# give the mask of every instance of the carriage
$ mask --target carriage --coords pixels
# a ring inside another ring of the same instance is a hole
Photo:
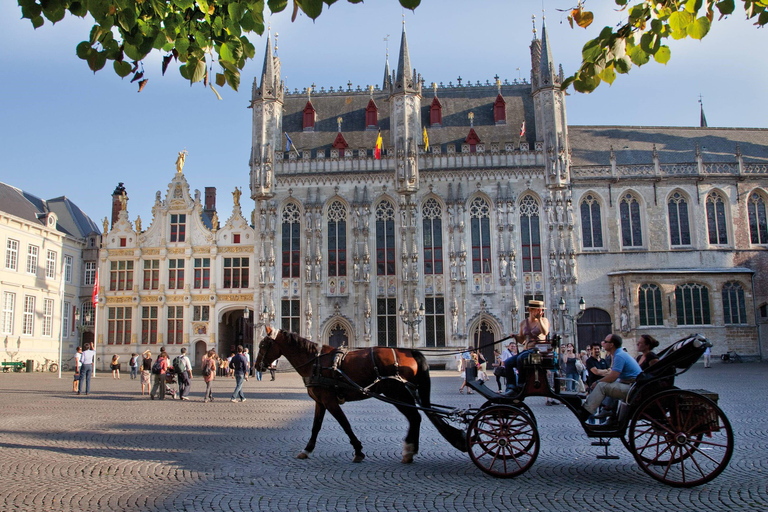
[[[533,465],[539,454],[540,440],[536,418],[524,401],[530,397],[545,397],[561,401],[578,418],[587,436],[597,440],[593,445],[604,446],[607,452],[598,458],[617,458],[608,455],[607,448],[611,439],[620,439],[643,471],[660,482],[677,487],[693,487],[712,480],[726,468],[733,451],[733,433],[729,421],[717,404],[717,397],[708,392],[678,389],[674,379],[689,369],[711,344],[701,335],[688,336],[659,352],[659,361],[636,379],[624,401],[619,401],[615,421],[608,424],[593,423],[584,416],[582,407],[583,395],[562,391],[564,379],[557,377],[555,353],[558,347],[542,342],[527,359],[521,372],[520,384],[512,394],[504,395],[492,391],[476,378],[475,369],[467,369],[467,384],[488,400],[481,407],[462,409],[431,403],[429,370],[425,356],[416,350],[375,347],[348,352],[315,344],[294,334],[267,328],[268,336],[261,341],[256,361],[257,367],[264,367],[283,354],[303,378],[309,394],[316,401],[315,416],[310,441],[297,457],[306,459],[313,451],[325,412],[330,412],[343,428],[355,450],[354,462],[363,461],[362,447],[340,407],[344,402],[374,398],[393,404],[408,419],[410,426],[403,445],[403,463],[409,463],[417,453],[421,411],[429,418],[440,434],[457,449],[468,452],[473,463],[484,472],[495,477],[510,478],[523,474]]]

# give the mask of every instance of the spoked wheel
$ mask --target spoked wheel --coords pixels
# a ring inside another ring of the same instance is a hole
[[[711,400],[694,392],[679,390],[669,390],[653,396],[640,406],[631,421],[628,441],[629,447],[641,469],[655,479],[669,485],[677,487],[692,487],[711,481],[725,469],[733,453],[733,435],[730,423],[720,408]]]
[[[469,454],[474,464],[484,472],[495,477],[508,478],[518,476],[530,468],[538,456],[540,443],[536,426],[532,418],[520,408],[504,405],[496,405],[481,410],[472,420],[467,430],[467,442]]]
[[[51,365],[49,367],[49,371],[52,373],[54,373],[58,371],[58,364],[56,363],[51,363]]]

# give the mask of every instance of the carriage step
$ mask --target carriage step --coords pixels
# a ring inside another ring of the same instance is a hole
[[[608,448],[611,444],[609,439],[607,440],[600,438],[599,441],[594,441],[590,444],[593,446],[600,446],[604,447],[604,454],[597,455],[596,458],[600,460],[618,460],[620,456],[614,455],[610,455],[608,452]]]

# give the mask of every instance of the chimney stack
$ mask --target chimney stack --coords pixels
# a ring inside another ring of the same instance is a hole
[[[119,182],[112,195],[112,209],[111,222],[110,227],[113,227],[118,220],[118,215],[122,208],[120,198],[125,191],[124,182]]]
[[[216,187],[205,187],[205,200],[203,213],[207,215],[209,219],[213,217],[213,215],[216,210]]]

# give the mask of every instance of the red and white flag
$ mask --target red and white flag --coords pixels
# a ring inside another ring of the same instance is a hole
[[[99,273],[97,269],[93,290],[92,295],[92,302],[94,307],[98,306],[97,305],[98,299],[99,277]]]
[[[520,132],[520,137],[522,138],[525,134],[525,121],[523,121],[521,125]]]

